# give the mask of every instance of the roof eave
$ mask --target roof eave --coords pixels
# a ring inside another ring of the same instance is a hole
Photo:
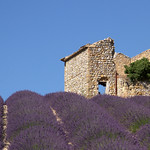
[[[83,51],[91,45],[89,44],[87,44],[81,47],[80,48],[80,49],[72,54],[61,59],[60,60],[64,62],[65,62],[77,55]]]

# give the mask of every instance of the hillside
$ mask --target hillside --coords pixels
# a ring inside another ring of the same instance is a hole
[[[3,105],[7,105],[8,112],[7,117],[7,122],[6,139],[3,143],[3,125],[2,118],[3,112],[0,110],[0,149],[6,146],[6,140],[10,144],[8,150],[94,150],[98,149],[105,150],[150,150],[150,97],[146,96],[138,96],[126,99],[114,96],[104,95],[98,95],[88,100],[82,96],[72,93],[65,92],[51,93],[43,96],[30,91],[19,91],[10,96],[5,102],[0,97],[0,109],[3,110]]]

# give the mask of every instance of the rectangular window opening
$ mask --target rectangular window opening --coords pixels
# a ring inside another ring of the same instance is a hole
[[[105,94],[106,88],[106,82],[99,82],[98,85],[98,93],[102,95]]]

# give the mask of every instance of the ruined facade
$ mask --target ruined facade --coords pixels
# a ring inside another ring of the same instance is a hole
[[[127,97],[137,95],[150,95],[150,83],[146,82],[139,82],[135,85],[132,84],[124,73],[124,65],[129,65],[130,63],[140,59],[144,57],[148,58],[150,61],[150,50],[145,51],[142,53],[132,58],[128,57],[121,53],[117,53],[115,52],[114,41],[110,38],[106,38],[108,39],[101,40],[95,43],[91,44],[87,44],[83,46],[77,51],[72,54],[61,59],[65,64],[64,78],[65,82],[65,91],[69,92],[73,92],[78,94],[83,95],[88,98],[90,98],[98,94],[100,90],[98,85],[102,85],[106,87],[105,90],[105,94],[121,96],[122,97]]]

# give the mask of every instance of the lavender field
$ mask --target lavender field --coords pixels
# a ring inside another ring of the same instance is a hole
[[[7,122],[8,120],[7,129],[7,135],[6,139],[10,142],[9,150],[150,150],[150,97],[142,96],[138,96],[126,99],[114,96],[104,95],[98,95],[89,100],[77,94],[64,92],[52,93],[43,96],[30,91],[22,91],[14,93],[4,102],[0,97],[0,109],[3,110],[3,103],[7,105],[8,109]],[[0,150],[4,147],[3,143],[2,116],[2,111],[0,113]]]

